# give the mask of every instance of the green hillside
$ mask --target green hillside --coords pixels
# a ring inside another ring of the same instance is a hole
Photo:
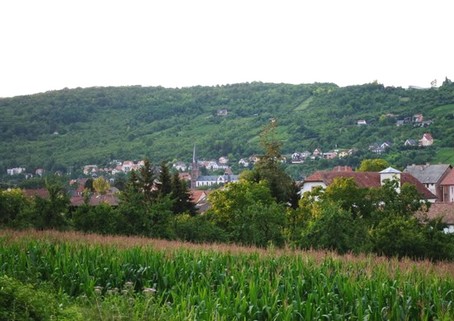
[[[210,87],[194,87],[175,89],[156,87],[104,87],[68,89],[27,96],[0,99],[0,170],[3,175],[9,167],[23,166],[27,168],[43,167],[50,170],[66,170],[69,166],[76,168],[89,163],[102,164],[114,159],[140,159],[148,156],[154,163],[163,160],[176,160],[191,161],[193,144],[197,144],[199,158],[215,158],[227,154],[234,160],[260,152],[257,136],[270,119],[277,119],[282,152],[289,153],[320,148],[324,151],[336,148],[357,148],[358,152],[351,159],[303,165],[310,167],[327,167],[338,163],[356,165],[361,158],[372,156],[367,148],[370,144],[388,141],[394,144],[382,157],[399,167],[409,163],[432,161],[454,161],[454,84],[447,79],[441,87],[422,90],[411,90],[384,86],[376,83],[341,88],[333,84],[320,83],[296,85],[260,83],[249,83]],[[402,148],[406,139],[420,139],[425,132],[430,132],[436,141],[433,146],[425,148]],[[416,127],[411,124],[396,127],[396,120],[422,113],[425,120],[433,120],[429,127]],[[357,126],[359,119],[367,120],[367,126]]]

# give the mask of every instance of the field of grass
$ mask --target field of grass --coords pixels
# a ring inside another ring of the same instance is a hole
[[[52,314],[54,319],[81,320],[454,320],[454,264],[422,262],[388,259],[371,256],[338,256],[331,253],[268,249],[264,250],[224,245],[198,245],[141,238],[105,237],[68,232],[31,231],[17,232],[5,230],[0,232],[0,304],[9,304],[0,308],[17,309],[11,313],[0,311],[0,321],[17,314],[21,302],[29,310]],[[41,312],[40,303],[51,312]],[[36,317],[27,320],[42,320]]]

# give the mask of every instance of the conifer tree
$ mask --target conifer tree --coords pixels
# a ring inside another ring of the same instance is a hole
[[[157,189],[158,187],[158,193],[160,197],[164,196],[169,195],[172,193],[172,178],[170,174],[169,169],[165,162],[162,162],[161,164],[159,177],[158,178],[158,184]]]
[[[182,181],[179,177],[178,173],[175,173],[172,177],[172,197],[174,201],[173,208],[173,212],[176,214],[184,213],[188,213],[192,215],[196,215],[196,209],[195,205],[192,200],[186,182]]]

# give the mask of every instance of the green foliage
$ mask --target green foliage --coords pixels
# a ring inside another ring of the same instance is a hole
[[[278,245],[282,245],[284,241],[283,234],[283,230],[285,226],[285,210],[284,206],[277,204],[271,194],[268,184],[264,180],[258,183],[247,181],[228,184],[225,189],[213,191],[209,196],[209,200],[211,205],[210,214],[211,220],[219,227],[226,231],[229,236],[230,241],[247,245],[265,246],[270,243]]]
[[[220,243],[229,241],[228,237],[225,231],[214,224],[214,222],[210,219],[209,215],[202,215],[192,216],[188,214],[182,214],[175,217],[175,221],[174,225],[176,237],[182,241],[186,241],[196,243],[211,243],[215,242]]]
[[[0,321],[32,321],[65,320],[70,321],[83,320],[82,315],[79,310],[73,307],[65,307],[58,301],[56,296],[43,289],[38,289],[28,284],[24,284],[13,278],[6,276],[0,276]]]
[[[435,141],[433,154],[416,149],[417,153],[425,155],[423,161],[439,160],[438,148],[453,147],[454,132],[450,125],[453,115],[451,106],[454,100],[454,90],[451,84],[426,90],[406,90],[402,88],[385,87],[376,83],[340,88],[333,84],[309,84],[299,85],[255,83],[210,87],[197,87],[173,89],[158,87],[120,87],[75,89],[54,91],[35,95],[0,99],[0,155],[0,173],[6,173],[6,168],[22,165],[31,170],[43,166],[47,171],[67,170],[70,165],[75,169],[90,163],[104,164],[113,159],[142,159],[153,156],[155,162],[167,159],[181,159],[189,161],[194,141],[200,148],[200,157],[210,158],[231,154],[238,158],[246,157],[259,152],[259,130],[273,118],[279,121],[280,129],[276,136],[280,141],[283,154],[304,150],[343,148],[355,147],[365,152],[370,144],[389,140],[396,146],[402,146],[406,139],[419,139],[425,131],[433,132]],[[425,118],[434,121],[427,129],[410,125],[395,127],[395,120],[412,116],[416,113],[422,113]],[[398,160],[403,151],[397,148],[388,155],[383,155],[389,162],[392,157]],[[367,119],[368,126],[356,126],[357,119]],[[224,109],[228,111],[227,116],[218,116],[218,111]]]
[[[157,185],[158,191],[159,196],[164,196],[169,195],[172,191],[172,184],[171,180],[172,180],[167,164],[164,162],[161,163],[160,171],[158,179],[159,184]]]
[[[185,181],[179,179],[179,173],[174,173],[171,180],[171,197],[173,201],[172,210],[174,214],[188,213],[191,215],[195,215],[197,211],[194,203],[192,199],[187,185]]]
[[[21,190],[17,189],[12,189],[8,190],[0,191],[0,226],[6,227],[17,228],[26,228],[32,226],[31,210],[32,204],[24,195]]]
[[[108,234],[116,234],[123,228],[119,226],[122,222],[121,218],[117,210],[105,203],[102,203],[96,206],[84,205],[78,207],[72,215],[74,227],[77,230],[90,233],[96,233],[105,235]]]
[[[33,204],[33,212],[35,216],[34,226],[39,229],[68,229],[68,219],[67,217],[70,200],[65,188],[57,181],[51,180],[46,181],[46,186],[49,196],[48,198],[44,198],[37,196],[35,196]]]
[[[354,252],[358,253],[367,250],[366,244],[367,240],[367,230],[362,219],[354,219],[351,212],[340,207],[333,203],[324,203],[320,208],[317,216],[312,218],[309,222],[307,227],[302,234],[302,247],[306,248],[323,249],[327,249],[341,253]]]
[[[271,193],[277,202],[286,204],[290,202],[294,203],[294,196],[295,192],[294,183],[290,176],[285,171],[281,164],[282,158],[280,150],[281,143],[277,140],[276,135],[277,126],[274,118],[264,129],[261,134],[261,144],[264,151],[264,154],[260,156],[259,161],[254,166],[252,170],[243,174],[243,179],[258,183],[264,181],[268,184]]]
[[[382,187],[369,189],[359,188],[352,179],[348,178],[337,179],[324,190],[319,188],[305,194],[299,203],[300,208],[293,213],[288,228],[288,234],[292,243],[307,248],[327,249],[334,250],[340,253],[353,252],[374,252],[380,255],[403,257],[407,256],[417,259],[425,259],[438,260],[443,259],[452,260],[453,256],[451,250],[454,245],[454,237],[450,235],[445,235],[440,222],[415,217],[416,213],[422,212],[430,207],[429,203],[421,201],[421,197],[414,186],[406,183],[399,187],[396,180],[386,181]],[[297,233],[301,233],[299,239]]]
[[[390,165],[386,160],[382,159],[364,159],[361,163],[357,171],[362,172],[379,172],[389,167]]]
[[[108,181],[103,177],[99,177],[95,179],[94,178],[92,186],[95,192],[101,195],[105,195],[108,190],[110,189],[110,185]]]
[[[349,256],[344,258],[320,252],[311,253],[263,251],[233,247],[220,250],[216,247],[187,248],[178,243],[159,248],[161,242],[139,239],[85,236],[78,234],[60,234],[34,235],[34,239],[3,233],[4,246],[0,247],[0,273],[10,277],[0,277],[0,297],[21,299],[15,302],[26,302],[45,315],[44,320],[60,319],[79,320],[81,313],[85,320],[252,320],[348,320],[452,320],[454,316],[454,283],[450,264],[434,265],[427,262],[420,263],[407,260],[385,260],[371,256],[359,258]],[[12,278],[23,279],[40,287],[34,287],[16,282]],[[51,293],[59,293],[58,299],[66,298],[60,308]],[[11,311],[12,305],[7,301],[0,311]],[[42,284],[49,284],[50,289],[41,288]],[[19,309],[16,314],[25,313],[26,309]],[[5,320],[14,320],[11,314]],[[51,311],[63,311],[56,315]],[[78,312],[70,316],[67,312]]]
[[[407,218],[400,216],[391,217],[389,216],[381,220],[377,227],[371,231],[371,238],[374,251],[381,255],[402,257],[404,256],[418,259],[426,257],[427,253],[425,252],[424,241],[424,236],[419,222],[414,218]]]

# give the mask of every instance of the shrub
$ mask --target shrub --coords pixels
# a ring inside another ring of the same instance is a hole
[[[29,284],[25,285],[17,280],[6,276],[0,276],[0,321],[22,321],[73,320],[82,320],[78,311],[74,307],[62,308],[54,296],[47,291],[39,290]]]

